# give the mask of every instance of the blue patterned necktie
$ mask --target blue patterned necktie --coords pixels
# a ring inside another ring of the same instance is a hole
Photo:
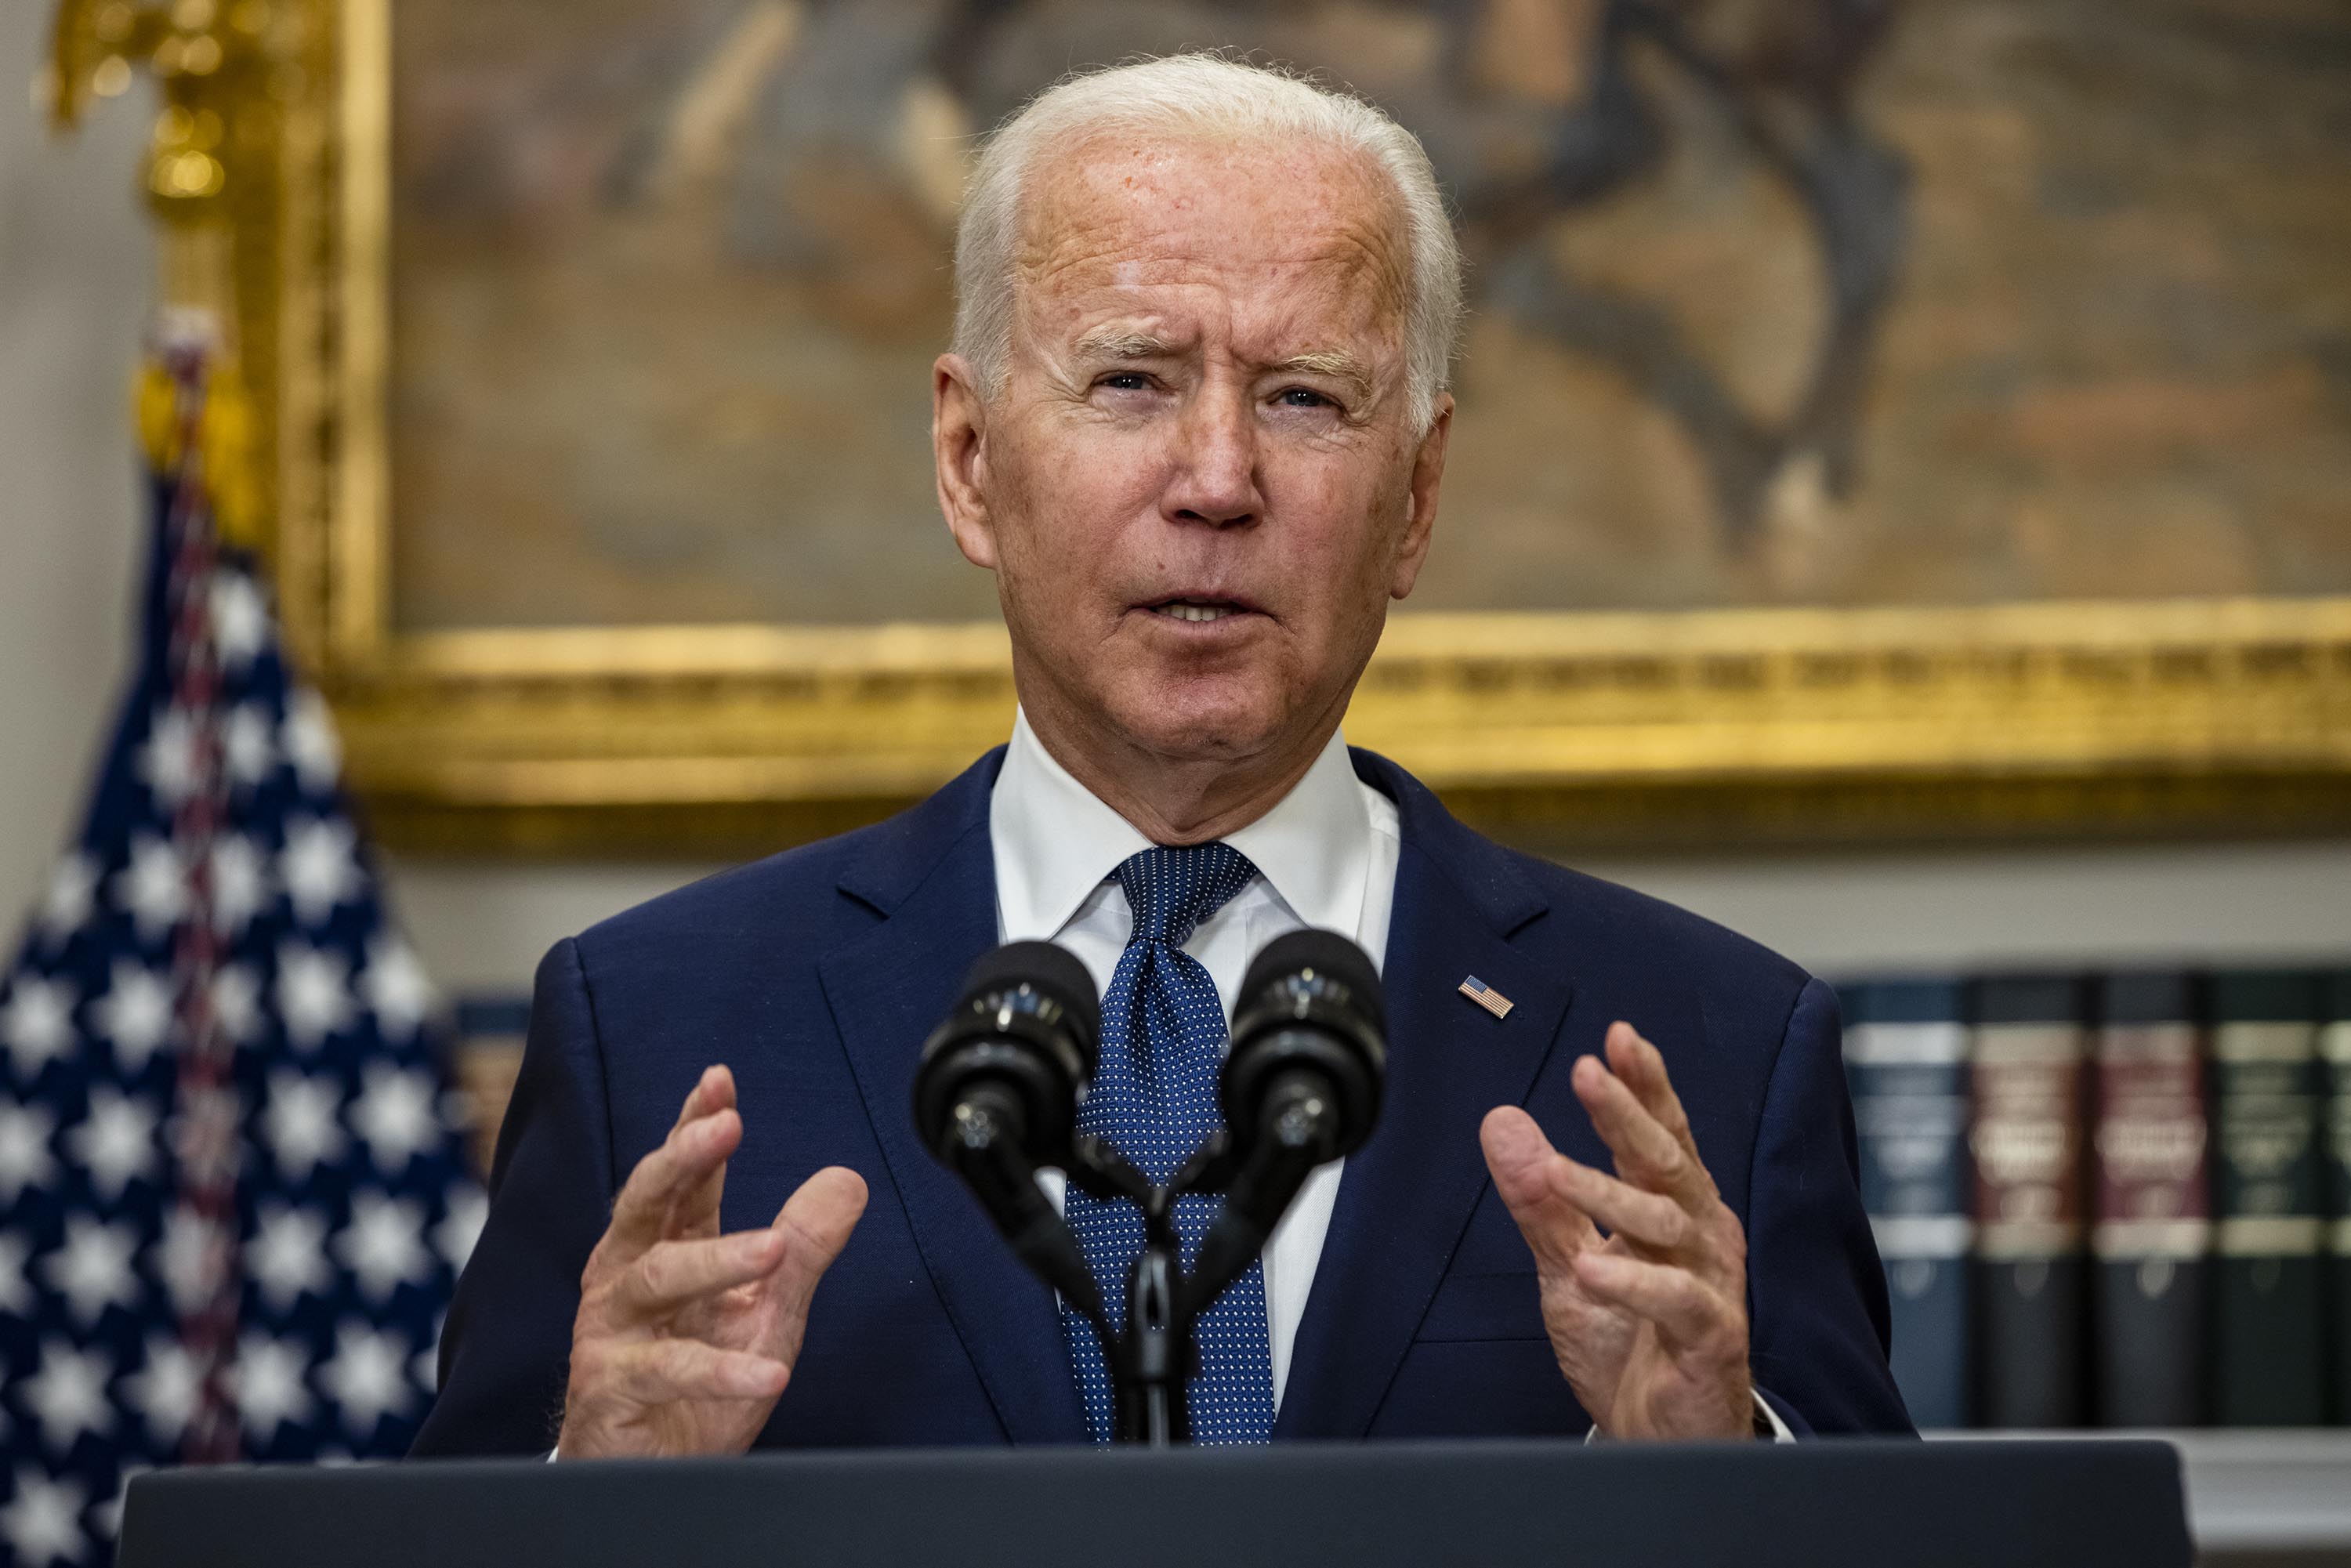
[[[1195,846],[1149,849],[1127,859],[1114,872],[1134,914],[1134,929],[1104,997],[1099,1067],[1077,1119],[1077,1130],[1104,1138],[1156,1182],[1164,1183],[1221,1122],[1217,1090],[1228,1033],[1223,1009],[1211,976],[1181,948],[1197,926],[1257,875],[1248,858],[1221,841]],[[1261,1262],[1253,1262],[1195,1326],[1200,1369],[1187,1386],[1193,1438],[1201,1444],[1264,1442],[1274,1417],[1269,1333]],[[1094,1199],[1072,1187],[1065,1215],[1101,1286],[1113,1325],[1123,1324],[1126,1272],[1144,1247],[1144,1224],[1135,1204]],[[1062,1324],[1093,1441],[1109,1442],[1114,1429],[1113,1388],[1099,1344],[1085,1319],[1064,1308]],[[1176,1218],[1187,1270],[1221,1200],[1196,1195],[1176,1200]]]

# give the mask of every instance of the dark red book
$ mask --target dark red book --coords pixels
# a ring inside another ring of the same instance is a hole
[[[2092,1231],[2093,1366],[2096,1419],[2107,1427],[2163,1427],[2199,1426],[2206,1419],[2203,1381],[2211,1227],[2209,1183],[2207,1109],[2199,1012],[2191,977],[2179,972],[2135,972],[2106,976],[2097,983],[2093,1161],[2095,1173]]]

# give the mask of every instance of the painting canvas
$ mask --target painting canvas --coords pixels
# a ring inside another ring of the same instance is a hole
[[[1204,45],[1308,67],[1385,105],[1426,142],[1468,244],[1472,305],[1440,538],[1414,610],[1659,610],[2351,593],[2351,14],[2328,0],[1487,0],[1487,4],[1000,0],[405,0],[392,9],[392,603],[403,629],[764,622],[799,624],[974,620],[993,614],[991,583],[956,556],[935,513],[927,450],[928,366],[949,332],[951,226],[972,138],[1071,67]]]

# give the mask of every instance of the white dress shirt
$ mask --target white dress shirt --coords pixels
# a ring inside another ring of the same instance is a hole
[[[1260,874],[1196,927],[1183,947],[1213,979],[1228,1021],[1250,957],[1276,937],[1306,925],[1351,935],[1377,967],[1384,964],[1401,841],[1397,808],[1355,775],[1343,737],[1335,732],[1304,776],[1272,810],[1222,840],[1250,861]],[[1020,712],[989,804],[999,941],[1051,940],[1072,952],[1104,992],[1133,931],[1133,914],[1113,873],[1120,863],[1154,843],[1071,776],[1040,742]],[[1319,1262],[1345,1162],[1334,1160],[1313,1172],[1270,1239],[1262,1260],[1275,1408],[1280,1406],[1296,1335]],[[1779,1440],[1792,1440],[1778,1414],[1759,1395],[1755,1403]],[[1048,1171],[1042,1183],[1058,1208],[1066,1196],[1062,1173]]]

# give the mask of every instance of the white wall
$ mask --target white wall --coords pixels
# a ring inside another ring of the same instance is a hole
[[[71,140],[52,141],[26,105],[26,88],[46,45],[51,5],[44,0],[0,3],[0,932],[14,932],[16,911],[44,880],[50,858],[78,820],[79,798],[125,660],[139,501],[128,413],[129,392],[152,273],[152,252],[135,190],[152,110],[145,89],[102,106],[97,120]]]
[[[143,98],[100,105],[95,121],[72,141],[51,142],[9,88],[0,98],[0,930],[12,930],[74,820],[121,669],[139,518],[125,393],[150,286],[152,246],[132,189],[149,112]],[[1605,860],[1585,867],[1687,904],[1754,936],[1819,971],[1834,974],[1894,966],[2351,955],[2351,840],[2283,846],[2190,845]],[[444,986],[459,991],[519,989],[551,941],[709,868],[692,864],[509,864],[402,858],[392,862],[395,897],[411,933]],[[47,27],[47,3],[0,3],[0,86],[29,79]]]

